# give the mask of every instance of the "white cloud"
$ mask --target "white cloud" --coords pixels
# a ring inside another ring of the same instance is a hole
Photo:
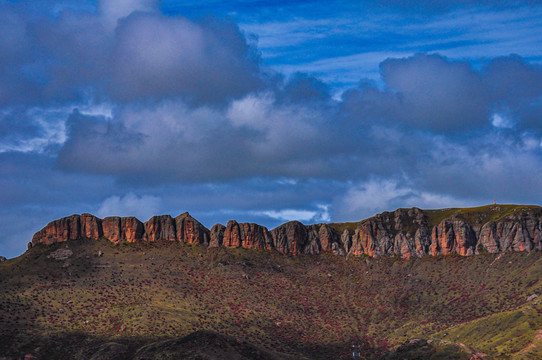
[[[338,202],[335,207],[339,213],[345,213],[338,217],[350,220],[359,220],[368,217],[385,210],[389,210],[390,202],[399,197],[403,197],[409,193],[410,189],[398,187],[398,183],[390,180],[378,181],[380,180],[372,180],[363,184],[359,184],[351,187],[346,193]]]
[[[315,215],[314,220],[318,221],[329,222],[331,219],[329,211],[330,205],[326,205],[322,204],[316,206],[320,209],[320,212],[317,212],[316,217]]]
[[[325,204],[316,204],[316,210],[296,209],[268,210],[260,211],[255,211],[251,213],[254,215],[261,216],[265,216],[282,221],[291,221],[295,220],[303,222],[310,223],[326,222],[330,221],[329,205]]]
[[[277,183],[281,185],[294,185],[298,184],[298,180],[293,178],[281,178],[277,180]]]
[[[158,197],[146,195],[140,197],[133,193],[129,193],[122,197],[118,196],[112,196],[104,200],[97,212],[98,217],[117,216],[136,216],[140,221],[145,221],[154,215],[158,215],[161,205],[161,201]]]
[[[71,113],[76,109],[82,114],[92,116],[100,116],[111,119],[113,112],[112,104],[104,103],[99,104],[82,104],[75,106],[53,107],[46,108],[38,107],[32,107],[19,114],[13,113],[10,109],[0,112],[0,121],[4,118],[12,118],[20,122],[26,122],[27,126],[36,127],[36,132],[30,132],[26,134],[16,133],[0,138],[0,153],[9,152],[36,153],[43,153],[51,146],[61,146],[67,141],[67,133],[66,120]],[[9,122],[15,121],[13,120],[6,120]]]
[[[276,211],[276,210],[259,211],[256,213],[268,216],[272,218],[281,220],[286,221],[296,220],[301,221],[306,221],[310,220],[315,217],[316,213],[315,211],[305,210],[288,209],[284,209]]]
[[[418,207],[424,209],[456,207],[482,205],[467,199],[458,199],[451,196],[424,191],[406,185],[402,185],[399,181],[391,180],[372,179],[364,183],[354,184],[340,197],[335,201],[333,218],[341,219],[341,221],[358,221],[375,215],[384,211],[392,211],[400,207]]]
[[[499,128],[505,128],[509,129],[514,128],[514,127],[516,123],[510,116],[503,113],[498,113],[496,112],[492,114],[491,119],[491,123],[494,127]]]
[[[266,121],[272,108],[274,100],[270,94],[259,96],[251,94],[243,98],[232,102],[227,112],[227,116],[234,126],[248,126],[257,129],[261,129],[266,127],[269,125]]]
[[[0,139],[0,153],[9,152],[19,152],[28,153],[32,152],[39,153],[43,153],[49,146],[60,145],[64,144],[67,139],[65,121],[68,114],[68,108],[53,108],[49,109],[35,108],[31,108],[20,114],[12,114],[14,118],[20,117],[30,125],[38,129],[37,133],[21,134],[15,134],[15,136],[6,136]],[[9,111],[5,111],[2,115],[6,116],[10,116]]]

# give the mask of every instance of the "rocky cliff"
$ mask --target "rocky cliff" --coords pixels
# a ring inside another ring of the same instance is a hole
[[[255,223],[239,223],[231,219],[226,226],[217,223],[209,230],[186,212],[174,218],[168,215],[154,216],[145,223],[133,217],[108,217],[101,219],[89,214],[74,215],[53,221],[34,235],[30,247],[39,244],[49,244],[84,238],[92,239],[105,238],[115,243],[164,240],[184,242],[214,247],[239,247],[262,250],[275,250],[285,254],[317,254],[323,252],[332,252],[337,255],[367,256],[376,257],[384,256],[419,257],[427,255],[456,254],[466,256],[482,252],[525,251],[542,250],[542,208],[537,206],[492,205],[475,208],[431,210],[413,208],[386,212],[356,223],[345,223],[304,225],[297,221],[288,222],[271,230]]]

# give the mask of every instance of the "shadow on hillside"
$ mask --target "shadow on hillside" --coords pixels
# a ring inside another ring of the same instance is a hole
[[[82,333],[62,333],[44,337],[24,337],[19,334],[14,337],[0,336],[0,358],[5,360],[26,359],[122,360],[130,359],[135,360],[195,359],[200,360],[267,360],[352,359],[351,348],[349,344],[329,346],[319,346],[312,344],[302,344],[295,351],[288,354],[266,349],[242,339],[209,331],[197,331],[183,337],[155,339],[141,337],[121,337],[113,339],[86,335]],[[360,359],[370,360],[430,360],[434,359],[463,360],[471,359],[473,354],[470,349],[465,350],[456,344],[416,339],[403,344],[394,354],[376,350],[367,343],[360,343]],[[483,354],[475,359],[490,359]]]
[[[23,338],[21,334],[14,337],[4,336],[0,338],[0,358],[14,360],[32,356],[37,359],[74,359],[111,360],[132,359],[136,360],[169,359],[188,359],[211,360],[227,359],[236,360],[261,360],[298,359],[302,358],[268,350],[243,340],[209,331],[197,331],[184,337],[157,339],[147,339],[143,337],[122,337],[111,339],[86,335],[82,333],[67,333],[57,334],[47,337]]]

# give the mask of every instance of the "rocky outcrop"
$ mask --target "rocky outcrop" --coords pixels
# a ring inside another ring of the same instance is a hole
[[[222,243],[223,246],[236,248],[239,247],[262,250],[269,250],[273,248],[273,242],[268,230],[263,226],[253,223],[238,223],[234,220],[230,220],[224,230],[222,240],[218,239],[217,243]]]
[[[156,241],[160,240],[177,241],[209,245],[209,230],[185,212],[174,219],[170,215],[154,216],[145,223],[134,217],[108,217],[101,219],[89,214],[74,215],[50,222],[48,225],[34,235],[30,247],[40,244],[49,244],[84,238],[93,239],[105,238],[116,244],[124,242],[132,243],[146,241]]]
[[[340,242],[341,245],[344,250],[344,254],[340,254],[343,255],[344,255],[350,251],[352,244],[352,237],[349,230],[347,229],[345,229],[341,235]]]
[[[102,230],[105,238],[116,244],[123,242],[122,236],[123,234],[121,227],[121,218],[114,216],[112,217],[107,217],[102,220]]]
[[[431,253],[432,255],[457,253],[464,256],[471,255],[475,252],[475,248],[477,241],[475,234],[470,225],[461,219],[446,219],[433,228],[431,236]]]
[[[199,222],[195,219],[187,212],[175,217],[176,237],[177,241],[182,242],[186,242],[192,244],[196,244],[209,245],[210,241],[210,237],[209,230],[206,228]]]
[[[143,241],[144,239],[145,231],[144,224],[135,217],[105,217],[102,221],[103,236],[109,240],[117,244],[123,242],[133,243]]]
[[[482,226],[479,238],[479,243],[478,247],[491,253],[496,253],[509,250],[516,251],[530,251],[534,249],[542,250],[542,228],[541,219],[531,215],[521,217],[516,214],[505,217],[498,222],[490,221]]]
[[[81,228],[81,236],[90,239],[95,239],[103,237],[102,223],[101,225],[102,220],[90,214],[82,214],[79,219]]]
[[[32,241],[33,245],[40,243],[49,244],[82,238],[80,218],[80,215],[74,215],[67,217],[50,222],[46,227],[34,234]]]
[[[49,244],[82,238],[95,239],[104,237],[115,243],[165,240],[191,243],[214,247],[225,247],[270,250],[274,249],[281,253],[294,255],[330,252],[337,255],[378,257],[383,256],[398,256],[404,258],[455,254],[467,256],[482,252],[525,251],[542,250],[542,207],[532,206],[493,205],[479,208],[463,209],[424,210],[414,208],[382,213],[358,223],[305,225],[297,221],[288,222],[271,230],[255,223],[239,223],[233,219],[225,225],[215,224],[210,231],[186,212],[174,218],[168,215],[154,216],[144,224],[132,217],[108,217],[102,220],[90,214],[74,215],[53,221],[34,235],[30,246],[38,244]]]
[[[223,246],[233,248],[237,248],[241,246],[241,237],[239,225],[235,220],[230,220],[227,224],[224,233],[222,241]]]
[[[416,231],[414,237],[414,253],[416,257],[421,257],[429,253],[431,244],[431,230],[426,226],[420,226]]]
[[[153,216],[144,224],[146,240],[152,242],[160,240],[177,241],[175,221],[170,215],[161,215],[159,216]]]
[[[292,221],[279,226],[272,230],[271,233],[274,240],[275,249],[284,254],[290,254],[297,255],[303,253],[308,239],[306,227],[301,223],[297,221]]]
[[[226,228],[224,225],[220,224],[216,224],[211,228],[210,233],[210,240],[209,247],[213,247],[215,248],[219,247],[223,245],[223,241],[224,233]]]
[[[320,244],[320,250],[325,252],[334,251],[340,251],[340,239],[338,233],[326,224],[322,224],[319,228],[318,233],[318,237]]]
[[[240,223],[239,226],[241,238],[241,247],[262,250],[271,250],[273,247],[273,242],[268,230],[268,229],[260,225],[253,223]]]

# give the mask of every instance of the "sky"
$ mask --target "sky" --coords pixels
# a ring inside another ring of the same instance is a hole
[[[401,207],[441,208],[501,203],[542,204],[542,3],[538,1],[446,1],[233,1],[113,0],[83,1],[0,1],[0,249],[0,256],[13,257],[23,253],[33,234],[55,218],[88,212],[100,216],[135,216],[144,221],[156,214],[176,215],[188,211],[207,227],[230,220],[256,222],[271,228],[292,219],[308,223],[355,221]]]

